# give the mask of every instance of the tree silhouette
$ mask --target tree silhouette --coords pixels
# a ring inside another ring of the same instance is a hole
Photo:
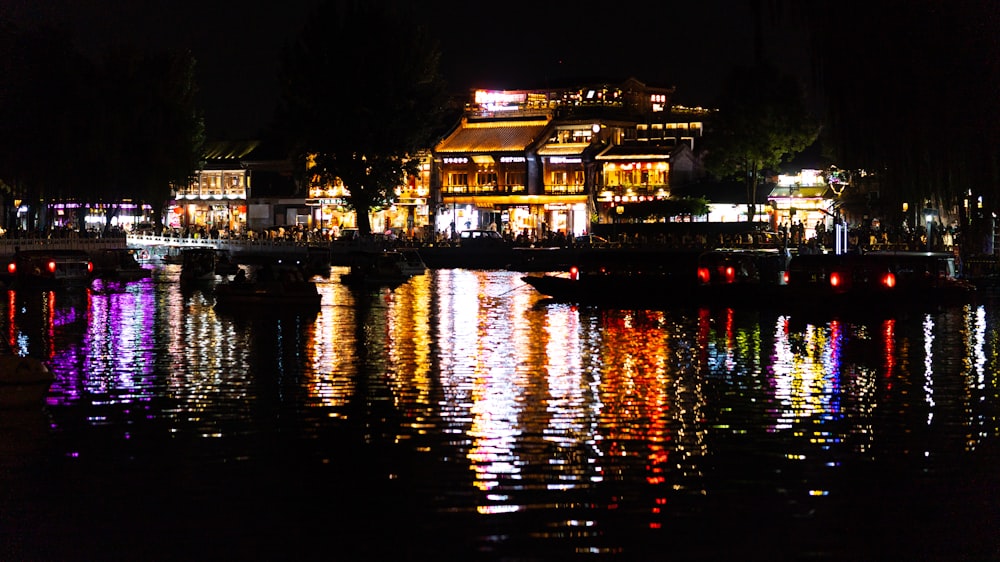
[[[290,145],[301,176],[312,182],[331,183],[339,178],[349,193],[349,205],[356,211],[359,233],[370,234],[369,211],[391,203],[405,173],[415,164],[411,159],[418,149],[428,146],[438,131],[445,104],[444,85],[438,70],[440,53],[436,42],[419,21],[416,5],[388,3],[328,2],[319,8],[294,44],[286,49],[282,69],[282,99],[278,113],[279,124]]]
[[[1000,44],[996,39],[1000,23],[1000,3],[981,0],[957,0],[944,4],[932,0],[824,1],[801,3],[812,37],[817,78],[828,104],[826,134],[842,168],[865,169],[877,173],[881,200],[901,214],[903,201],[921,208],[927,200],[959,208],[964,227],[979,231],[976,236],[992,239],[992,212],[1000,203],[1000,159],[995,148],[1000,144]]]
[[[819,132],[819,124],[808,114],[802,89],[793,78],[779,74],[766,64],[750,68],[736,68],[729,77],[720,101],[718,114],[711,123],[711,131],[705,137],[706,154],[705,161],[706,169],[717,178],[738,177],[746,188],[748,215],[750,221],[756,214],[757,194],[764,170],[774,170],[813,143]]]
[[[64,197],[70,194],[79,170],[76,150],[87,108],[78,95],[86,76],[87,64],[65,38],[67,34],[51,29],[25,30],[4,23],[0,33],[0,180],[6,189],[4,206],[8,213],[16,212],[13,202],[20,199],[30,210],[28,229],[32,228],[39,209],[38,202],[46,198]]]
[[[151,53],[126,48],[110,53],[99,63],[87,59],[62,39],[69,34],[51,29],[29,31],[7,27],[0,39],[0,97],[0,181],[7,189],[6,207],[12,198],[34,203],[44,200],[76,201],[82,205],[81,214],[87,214],[86,204],[99,203],[109,207],[108,223],[124,199],[151,204],[159,211],[171,195],[171,183],[185,183],[193,170],[197,168],[204,139],[204,124],[195,105],[194,60],[189,53]],[[86,227],[82,215],[78,227]]]
[[[90,132],[92,152],[88,157],[96,164],[91,181],[85,185],[89,201],[107,205],[106,227],[118,209],[118,204],[127,199],[150,204],[159,212],[172,195],[171,185],[185,185],[193,170],[199,167],[205,139],[204,124],[200,111],[195,104],[195,60],[188,51],[160,52],[152,53],[130,48],[121,48],[108,54],[96,70],[97,79],[93,81]]]

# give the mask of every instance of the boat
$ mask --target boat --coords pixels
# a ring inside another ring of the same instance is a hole
[[[383,252],[357,252],[352,255],[351,263],[349,272],[340,276],[341,282],[348,285],[384,285],[393,286],[403,284],[413,276],[424,274],[427,269],[417,251],[385,251]]]
[[[580,264],[571,266],[568,271],[526,275],[520,279],[550,300],[580,304],[634,307],[658,307],[679,302],[691,302],[691,295],[699,290],[697,271],[699,253],[679,252],[671,254],[655,254],[655,259],[642,259],[654,256],[642,256],[632,253],[614,253],[594,252],[582,256]]]
[[[898,251],[874,251],[836,254],[801,254],[794,257],[789,265],[788,300],[790,304],[814,308],[855,309],[875,313],[888,310],[911,309],[915,310],[966,303],[976,296],[976,284],[958,276],[954,255],[946,252]]]
[[[123,248],[106,248],[93,254],[94,276],[101,279],[128,282],[151,277],[151,269],[143,268],[136,256],[136,250]]]
[[[524,276],[521,280],[552,300],[582,304],[653,308],[695,305],[725,306],[770,304],[784,294],[790,257],[787,251],[780,249],[762,249],[720,248],[698,253],[651,254],[640,260],[637,254],[595,253],[603,261],[583,267],[574,266],[568,272]]]
[[[391,255],[397,255],[396,260],[402,273],[411,277],[425,274],[428,269],[421,256],[418,250],[414,249],[405,249],[387,253]]]
[[[603,268],[587,270],[574,268],[567,273],[526,276],[521,279],[552,300],[588,304],[661,308],[665,306],[755,306],[794,312],[852,313],[878,314],[940,307],[969,302],[977,292],[974,284],[957,276],[954,256],[948,253],[930,252],[894,252],[789,254],[779,249],[717,249],[700,254],[693,268],[687,265],[666,269],[655,264],[621,270]]]
[[[230,252],[222,251],[216,251],[215,275],[226,277],[237,274],[240,268],[238,263],[233,257]]]
[[[198,284],[211,282],[215,280],[217,274],[216,269],[218,258],[215,250],[211,248],[190,248],[182,251],[181,255],[182,259],[181,267],[180,280],[181,284]]]
[[[88,253],[81,250],[27,250],[17,252],[8,264],[6,272],[8,281],[16,286],[25,287],[51,288],[88,287],[93,278],[94,266]]]
[[[232,281],[216,285],[215,290],[216,307],[231,310],[240,310],[247,313],[271,313],[292,308],[299,311],[304,308],[318,309],[321,303],[321,296],[315,283],[306,279],[297,268],[266,265],[259,269],[253,279],[247,279],[245,271],[241,268]]]
[[[14,355],[0,355],[0,410],[17,409],[43,406],[54,378],[52,373],[42,361],[33,358]]]

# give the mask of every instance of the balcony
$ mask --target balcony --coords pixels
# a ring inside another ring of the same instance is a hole
[[[544,186],[544,194],[551,195],[582,194],[586,192],[586,186],[582,184],[550,184]]]
[[[452,185],[450,186],[443,186],[442,191],[443,195],[501,195],[522,194],[526,192],[526,185],[508,185],[504,186],[490,185],[477,185],[473,186],[467,185]]]

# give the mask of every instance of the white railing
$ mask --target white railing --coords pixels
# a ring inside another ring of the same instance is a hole
[[[126,248],[126,239],[122,237],[94,238],[67,238],[0,238],[0,255],[12,255],[21,250],[81,250],[91,252],[104,249]]]
[[[201,238],[161,236],[151,235],[138,235],[128,234],[126,244],[130,247],[209,247],[235,254],[244,253],[302,254],[307,253],[307,244],[287,241]]]

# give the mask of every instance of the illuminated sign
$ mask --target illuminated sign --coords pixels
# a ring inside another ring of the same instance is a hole
[[[512,93],[501,91],[477,90],[474,95],[475,103],[483,105],[492,104],[492,105],[503,106],[513,104],[523,104],[526,100],[526,94],[522,93]]]
[[[552,157],[548,160],[553,164],[568,164],[581,163],[582,161],[580,157]]]
[[[500,158],[500,163],[521,163],[525,162],[525,157],[521,156],[504,156]]]
[[[443,163],[448,164],[468,164],[468,157],[446,157],[443,159]]]

